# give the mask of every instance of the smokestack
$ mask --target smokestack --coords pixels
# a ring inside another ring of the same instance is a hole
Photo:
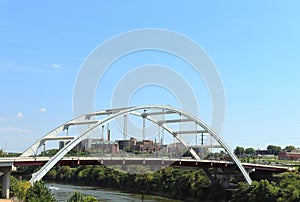
[[[110,130],[107,131],[107,135],[108,137],[107,138],[109,143],[110,141]]]

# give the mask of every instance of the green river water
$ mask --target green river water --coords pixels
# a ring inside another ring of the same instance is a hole
[[[67,201],[68,197],[73,193],[76,191],[78,191],[85,195],[90,195],[96,197],[99,201],[103,201],[130,202],[141,202],[143,197],[143,201],[148,202],[169,202],[173,201],[180,202],[179,200],[170,199],[162,197],[149,195],[144,195],[144,197],[140,194],[136,194],[123,192],[118,190],[110,189],[104,189],[96,187],[86,186],[79,186],[62,184],[52,183],[46,183],[46,186],[50,188],[56,199],[60,202]]]

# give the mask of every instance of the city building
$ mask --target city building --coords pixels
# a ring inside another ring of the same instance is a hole
[[[93,152],[101,152],[109,154],[115,154],[119,153],[119,147],[117,143],[109,142],[106,142],[102,143],[96,143],[91,145],[90,151]]]
[[[280,152],[278,155],[278,159],[281,160],[290,160],[299,161],[300,159],[300,151],[299,149],[295,149],[290,152]]]
[[[130,148],[133,150],[141,151],[152,152],[154,149],[154,142],[151,140],[143,140],[141,141],[137,141],[135,145],[132,147]]]
[[[88,138],[83,140],[78,144],[78,148],[86,151],[89,151],[90,147],[91,149],[92,144],[96,144],[101,142],[101,141],[100,139],[96,139]]]
[[[71,141],[59,141],[59,149],[61,149],[69,143]]]
[[[172,143],[167,145],[167,151],[170,155],[171,154],[175,156],[179,156],[183,154],[181,153],[186,150],[186,148],[183,144],[178,142],[179,143]]]
[[[134,149],[137,142],[138,141],[134,138],[130,138],[130,140],[117,140],[118,146],[119,144],[119,149],[122,150],[130,149],[130,151],[133,147]]]
[[[271,154],[270,153],[269,151],[265,149],[266,150],[262,150],[258,149],[259,150],[255,150],[255,154],[258,156],[271,157],[275,155]]]
[[[128,149],[132,151],[145,151],[150,152],[154,151],[154,142],[151,140],[146,140],[138,141],[138,140],[134,138],[130,138],[129,140],[117,140],[119,147],[120,150],[124,150]]]

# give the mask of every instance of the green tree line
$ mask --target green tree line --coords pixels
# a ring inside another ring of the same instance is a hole
[[[217,201],[224,198],[233,202],[237,201],[246,202],[246,201],[253,202],[261,201],[278,202],[293,202],[300,201],[300,175],[299,171],[293,172],[287,172],[276,176],[274,182],[270,182],[266,180],[254,181],[251,186],[244,183],[239,183],[237,188],[225,191],[221,184],[211,184],[205,173],[201,170],[186,170],[167,167],[161,170],[144,174],[131,174],[102,166],[80,166],[76,168],[64,167],[57,167],[51,170],[46,177],[49,180],[62,180],[66,182],[75,183],[80,182],[86,184],[91,184],[104,187],[113,187],[119,189],[128,189],[138,193],[139,192],[159,194],[162,194],[168,197],[194,201]]]
[[[276,182],[270,182],[266,180],[262,180],[258,182],[254,181],[251,186],[249,186],[241,182],[238,187],[234,192],[232,197],[231,202],[255,202],[259,201],[270,202],[300,202],[300,176],[299,172],[287,172],[282,174],[278,175]]]
[[[12,195],[17,198],[18,201],[23,202],[23,201],[28,202],[56,202],[56,200],[54,196],[51,192],[45,185],[43,181],[40,181],[36,182],[32,187],[29,181],[22,180],[18,180],[14,177],[12,175],[11,180],[11,185]]]
[[[168,167],[155,172],[148,172],[144,174],[130,174],[117,169],[113,169],[103,166],[81,166],[73,168],[66,166],[56,166],[45,177],[46,180],[56,181],[84,185],[93,185],[101,187],[107,187],[131,191],[136,193],[155,194],[163,195],[170,198],[184,199],[184,201],[218,201],[225,198],[227,200],[233,202],[254,202],[258,201],[281,202],[293,202],[300,201],[300,175],[299,171],[289,172],[274,176],[275,182],[270,182],[266,180],[254,181],[251,186],[244,183],[239,183],[235,189],[226,190],[219,184],[211,184],[205,173],[201,170],[187,170]],[[78,193],[74,193],[69,200],[79,198],[89,200],[89,198],[85,198]]]
[[[132,174],[115,169],[103,166],[81,166],[73,168],[66,166],[58,166],[49,171],[45,178],[47,181],[62,181],[68,183],[100,186],[132,191],[137,193],[156,194],[163,195],[167,197],[174,198],[197,200],[207,200],[215,198],[215,186],[212,186],[208,178],[202,170],[191,170],[175,169],[170,166],[155,172],[148,172],[144,174]]]
[[[276,155],[275,156],[279,154],[279,152],[290,152],[295,149],[296,149],[295,146],[291,145],[286,146],[285,148],[281,148],[280,146],[272,145],[268,145],[266,150],[267,152],[267,154],[274,155]],[[237,146],[234,150],[234,154],[238,156],[239,157],[246,155],[249,156],[253,156],[257,153],[256,152],[254,148],[246,148],[239,146]]]
[[[46,187],[43,181],[41,180],[35,183],[34,183],[32,187],[29,181],[22,180],[18,180],[14,177],[12,175],[11,180],[11,187],[12,195],[18,199],[13,201],[28,202],[55,202],[57,201],[54,196],[53,193],[51,193],[50,189]],[[95,202],[99,201],[94,197],[92,196],[86,196],[82,194],[79,192],[74,192],[74,193],[70,195],[67,201],[68,202]]]

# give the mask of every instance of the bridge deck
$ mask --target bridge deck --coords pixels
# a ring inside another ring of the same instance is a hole
[[[228,161],[206,160],[184,159],[163,158],[159,158],[125,157],[124,158],[120,157],[63,157],[58,163],[58,165],[78,166],[79,165],[105,165],[109,166],[116,165],[149,165],[168,166],[189,167],[210,168],[208,167],[227,168],[236,167],[235,163]],[[21,166],[42,166],[52,158],[50,157],[17,157],[13,158],[0,158],[0,168],[8,165]],[[289,167],[278,166],[243,163],[244,168],[249,169],[262,170],[266,171],[279,172],[285,172],[294,168]]]

